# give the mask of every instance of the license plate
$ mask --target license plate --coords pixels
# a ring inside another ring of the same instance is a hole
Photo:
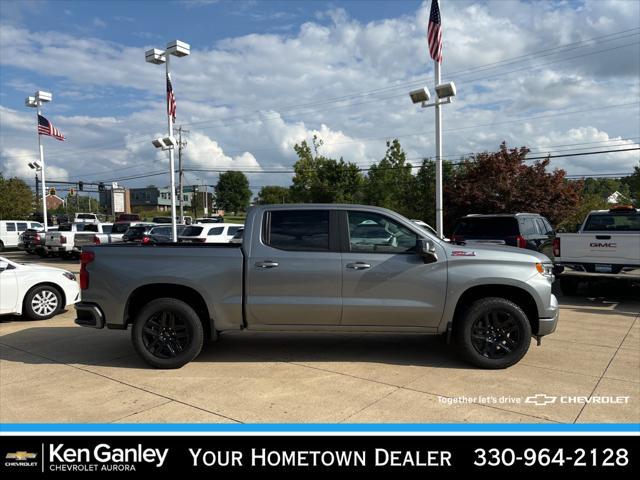
[[[608,264],[596,264],[595,267],[595,272],[602,273],[611,273],[612,271],[612,265]]]

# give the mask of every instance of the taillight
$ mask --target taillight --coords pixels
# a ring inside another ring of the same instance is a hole
[[[40,234],[36,234],[34,237],[34,242],[40,242],[41,240],[40,236],[38,235]]]
[[[93,243],[97,245],[101,244],[100,238],[96,235],[94,235],[93,239]]]
[[[451,237],[453,243],[458,244],[462,244],[464,241],[464,236],[462,235],[453,235],[452,238]]]
[[[516,237],[517,247],[520,248],[526,248],[527,246],[527,242],[525,238],[519,235]]]
[[[150,237],[146,236],[145,235],[142,239],[141,243],[144,244],[149,244],[151,240]]]
[[[66,244],[67,240],[65,236],[61,235],[60,238],[60,243],[62,244]]]
[[[95,257],[95,252],[82,252],[80,255],[80,260],[81,264],[80,269],[80,287],[83,291],[89,287],[89,273],[86,268],[88,264],[94,261]]]
[[[553,243],[553,253],[554,257],[560,257],[561,255],[560,238],[554,238]]]

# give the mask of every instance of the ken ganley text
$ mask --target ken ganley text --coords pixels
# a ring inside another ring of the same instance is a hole
[[[451,467],[451,451],[419,450],[410,451],[376,448],[371,451],[361,450],[271,450],[263,448],[253,448],[249,454],[239,450],[224,450],[218,451],[188,448],[193,461],[192,466],[197,467],[313,467],[317,466],[334,467],[365,466],[369,465],[391,467]]]

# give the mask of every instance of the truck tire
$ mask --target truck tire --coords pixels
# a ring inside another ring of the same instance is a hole
[[[531,342],[531,326],[529,320],[523,310],[516,304],[506,299],[498,297],[491,297],[474,301],[454,325],[454,330],[457,342],[463,357],[469,362],[478,367],[486,369],[502,369],[513,365],[519,361],[527,352]]]
[[[4,244],[1,240],[0,242],[0,252],[3,252],[4,250]]]
[[[138,314],[135,319],[132,331],[132,342],[137,353],[150,365],[156,368],[169,369],[179,368],[196,358],[202,349],[204,338],[203,325],[195,311],[185,302],[171,298],[159,298],[148,303]]]
[[[560,278],[560,287],[563,294],[569,296],[573,296],[577,294],[578,286],[578,280],[575,278],[562,277],[564,278]]]
[[[29,318],[35,320],[43,320],[48,319],[54,316],[62,309],[62,296],[60,292],[56,287],[49,285],[36,286],[30,290],[24,298],[23,309],[24,314]]]

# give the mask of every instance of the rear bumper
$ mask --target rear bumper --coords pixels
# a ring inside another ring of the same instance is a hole
[[[75,323],[80,326],[101,329],[105,327],[105,321],[103,313],[97,305],[89,303],[81,302],[76,304],[75,303],[76,315]]]
[[[539,337],[548,335],[552,333],[556,330],[560,311],[558,302],[556,297],[552,293],[551,297],[550,308],[546,311],[553,314],[551,317],[539,318],[538,325],[538,331],[534,334]]]
[[[640,266],[636,265],[627,266],[623,266],[618,273],[591,272],[587,271],[584,265],[559,262],[559,263],[555,265],[564,267],[563,271],[557,275],[559,278],[566,277],[582,277],[586,278],[590,277],[594,279],[599,278],[621,279],[640,280]]]

